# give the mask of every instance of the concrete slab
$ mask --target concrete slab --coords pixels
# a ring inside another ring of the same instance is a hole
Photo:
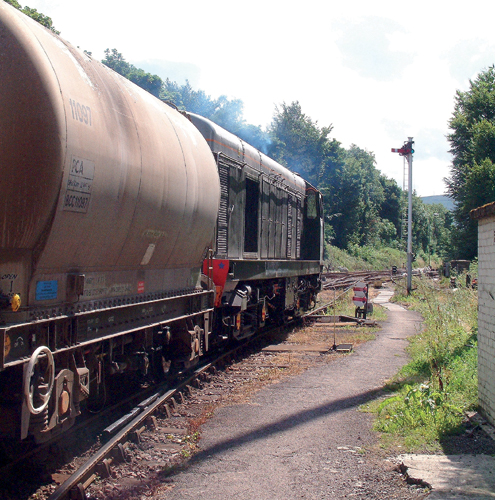
[[[433,488],[427,500],[495,500],[495,457],[487,455],[422,455],[408,454],[397,457],[407,468],[407,473],[410,478],[426,482]]]
[[[381,304],[384,308],[390,311],[404,311],[405,309],[405,308],[399,305],[394,303],[387,302]]]
[[[385,289],[380,291],[380,293],[373,299],[373,303],[379,304],[386,309],[390,311],[404,311],[405,308],[397,304],[389,302],[390,299],[394,294],[393,290]]]
[[[385,289],[380,291],[378,295],[372,300],[374,301],[372,302],[381,304],[389,302],[390,298],[393,296],[394,292],[393,290]]]

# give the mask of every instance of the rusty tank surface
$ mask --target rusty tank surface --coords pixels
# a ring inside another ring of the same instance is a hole
[[[79,414],[79,404],[90,393],[92,371],[109,362],[113,372],[124,371],[125,367],[149,365],[130,361],[147,347],[186,359],[194,359],[207,344],[213,293],[201,287],[201,263],[213,240],[220,196],[217,167],[207,143],[186,117],[63,40],[4,2],[0,2],[0,279],[0,383],[0,403],[8,401],[10,414],[4,418],[13,422],[21,421],[21,410],[11,403],[22,399],[22,437],[32,433],[40,442],[49,428],[62,428],[62,422]],[[37,364],[50,364],[51,383],[32,384]],[[49,423],[46,429],[25,415],[49,412],[43,421]],[[114,350],[128,351],[125,363],[112,358]],[[53,394],[69,403],[57,405],[49,395]],[[113,339],[109,352],[100,341]],[[83,345],[92,360],[80,357]],[[29,362],[28,376],[21,368]]]
[[[197,130],[181,115],[149,94],[81,52],[8,6],[1,4],[0,93],[0,135],[2,183],[0,201],[3,228],[0,232],[1,272],[3,293],[18,293],[22,298],[22,306],[49,303],[67,295],[66,273],[84,270],[97,273],[101,270],[116,272],[128,270],[179,269],[197,267],[212,236],[218,207],[219,189],[216,168],[210,151]],[[116,284],[107,276],[103,287],[100,278],[94,278],[103,289],[115,285],[132,293],[137,292],[138,280],[132,273]],[[166,284],[144,279],[145,290],[167,288]],[[94,288],[86,284],[84,293],[92,291],[88,298],[98,296]]]

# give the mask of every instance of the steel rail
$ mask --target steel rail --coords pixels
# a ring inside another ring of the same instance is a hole
[[[85,500],[85,490],[97,477],[96,471],[99,465],[105,461],[119,445],[127,441],[130,434],[136,429],[140,428],[150,416],[175,395],[179,393],[194,380],[218,363],[257,340],[261,337],[282,327],[278,326],[268,329],[227,351],[222,353],[198,368],[185,377],[176,387],[165,391],[165,389],[158,390],[159,395],[156,399],[153,395],[145,400],[128,413],[129,415],[141,406],[143,410],[135,416],[91,457],[73,474],[69,477],[49,496],[47,500],[64,500],[68,498],[72,500]],[[116,423],[112,424],[117,428],[123,424]],[[126,415],[119,420],[125,422]],[[145,402],[150,402],[149,406],[145,406]],[[284,327],[293,323],[289,321]]]
[[[161,393],[150,405],[146,407],[122,429],[115,434],[96,454],[91,457],[72,475],[63,483],[49,496],[49,500],[61,500],[67,498],[71,491],[77,488],[83,492],[96,477],[95,470],[112,452],[119,444],[126,441],[133,430],[140,427],[155,411],[169,400],[192,381],[211,367],[213,363],[209,363],[196,370],[177,386],[162,393],[162,389],[157,393]]]
[[[216,364],[264,336],[278,329],[287,327],[302,319],[302,315],[283,325],[268,329],[229,350],[224,352],[187,375],[176,387],[167,390],[163,387],[138,405],[126,415],[110,426],[105,430],[112,429],[107,435],[113,433],[113,428],[117,429],[116,433],[91,457],[73,474],[69,477],[49,496],[47,500],[64,500],[68,498],[80,500],[86,500],[85,491],[90,484],[98,477],[97,470],[100,465],[105,465],[105,461],[120,445],[128,440],[130,435],[135,429],[139,429],[151,415],[164,405],[193,381]],[[138,407],[140,412],[136,415]],[[122,425],[126,426],[118,430]]]

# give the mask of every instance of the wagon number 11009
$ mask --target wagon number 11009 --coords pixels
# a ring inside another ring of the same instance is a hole
[[[90,126],[92,126],[91,110],[89,106],[82,105],[74,100],[70,99],[70,103],[72,114],[73,119],[78,120]]]

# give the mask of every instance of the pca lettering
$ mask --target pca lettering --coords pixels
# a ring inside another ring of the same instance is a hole
[[[63,204],[63,210],[83,213],[87,213],[91,196],[92,186],[95,170],[95,163],[90,160],[77,157],[78,156],[72,155],[69,173],[67,181]]]

